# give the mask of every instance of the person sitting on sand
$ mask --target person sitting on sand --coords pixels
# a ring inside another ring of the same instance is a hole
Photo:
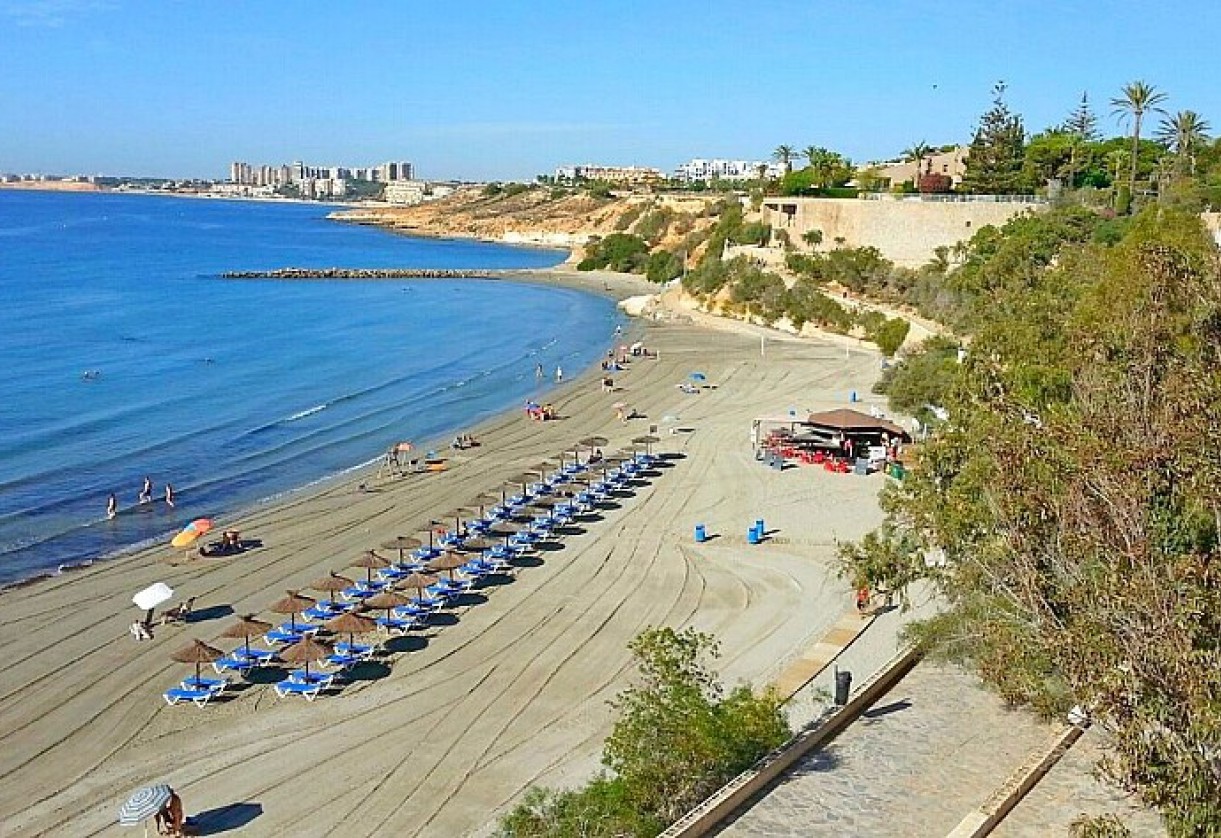
[[[154,639],[151,627],[142,621],[137,620],[130,625],[129,629],[129,633],[138,641]]]
[[[182,801],[175,791],[171,791],[171,797],[155,816],[154,820],[158,834],[172,836],[184,836],[185,819]]]
[[[602,392],[614,392],[614,381],[612,377],[608,376],[602,379]]]
[[[465,448],[465,444],[461,435],[456,435],[451,443],[451,448],[455,450],[461,450]]]

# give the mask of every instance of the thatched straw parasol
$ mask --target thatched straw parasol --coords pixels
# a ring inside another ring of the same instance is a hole
[[[172,653],[171,658],[178,662],[195,664],[195,684],[199,684],[201,677],[200,668],[203,663],[209,663],[223,657],[224,652],[195,638],[191,644]]]
[[[248,658],[250,650],[248,639],[252,636],[261,636],[272,628],[272,624],[267,622],[255,619],[254,614],[247,614],[241,616],[220,634],[224,637],[244,640],[244,649]]]
[[[290,630],[296,633],[295,615],[313,606],[316,601],[312,598],[301,595],[297,590],[288,590],[286,596],[268,607],[274,613],[290,615]]]

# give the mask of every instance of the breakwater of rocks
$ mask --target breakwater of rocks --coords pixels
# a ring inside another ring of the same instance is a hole
[[[420,269],[344,268],[340,267],[320,268],[301,268],[289,267],[271,270],[253,271],[232,271],[221,273],[222,278],[229,279],[402,279],[425,278],[494,278],[508,275],[510,271],[496,270]]]

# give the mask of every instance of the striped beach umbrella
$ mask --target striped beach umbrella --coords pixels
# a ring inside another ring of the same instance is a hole
[[[132,794],[119,810],[119,825],[129,826],[138,825],[161,811],[170,800],[173,794],[171,787],[165,784],[157,784],[139,790]]]

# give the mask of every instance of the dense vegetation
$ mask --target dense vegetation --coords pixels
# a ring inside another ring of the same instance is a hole
[[[925,446],[909,479],[883,497],[889,522],[869,539],[842,549],[845,573],[883,589],[901,591],[916,578],[933,579],[949,606],[943,615],[918,628],[918,639],[948,656],[970,662],[1006,698],[1055,716],[1077,705],[1114,736],[1106,767],[1113,777],[1162,811],[1172,835],[1221,836],[1221,562],[1221,466],[1212,448],[1221,420],[1221,271],[1215,246],[1195,214],[1153,204],[1120,229],[1103,216],[1071,209],[1012,221],[1005,228],[980,230],[965,249],[961,266],[943,273],[947,312],[970,338],[962,364],[952,341],[938,341],[891,373],[883,384],[898,409],[942,405],[949,416]]]
[[[619,714],[601,757],[608,769],[579,789],[559,791],[533,787],[499,825],[499,834],[519,838],[538,836],[594,838],[617,836],[654,836],[790,736],[776,693],[769,691],[758,697],[745,685],[726,692],[705,662],[718,652],[712,637],[689,629],[656,628],[645,631],[629,645],[639,669],[640,683],[623,691],[612,704]]]

